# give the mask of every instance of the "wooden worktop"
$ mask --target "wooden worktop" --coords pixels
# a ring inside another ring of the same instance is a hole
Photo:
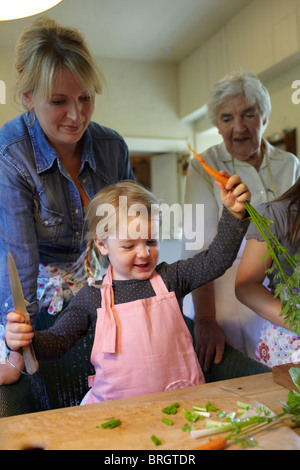
[[[193,440],[188,433],[182,431],[182,426],[187,422],[181,409],[191,409],[193,405],[204,406],[208,399],[215,406],[228,412],[237,410],[237,400],[249,403],[254,407],[259,404],[266,406],[276,414],[282,411],[282,404],[287,398],[288,390],[273,381],[271,373],[267,373],[201,385],[172,391],[153,394],[96,404],[48,411],[0,419],[0,450],[11,449],[64,449],[77,450],[82,449],[147,450],[192,450],[209,438]],[[279,424],[256,435],[260,449],[300,449],[300,436],[287,425]],[[168,426],[160,420],[163,416],[162,409],[176,401],[180,403],[178,413],[170,418],[174,421],[174,426]],[[122,425],[113,429],[102,429],[101,424],[111,417],[122,420]],[[156,448],[150,438],[154,433],[163,443]],[[198,421],[194,427],[203,427],[203,421]],[[238,447],[230,446],[233,450]]]

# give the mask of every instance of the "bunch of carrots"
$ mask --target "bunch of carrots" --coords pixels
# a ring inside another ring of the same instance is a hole
[[[300,281],[300,273],[298,265],[299,259],[295,256],[291,256],[286,248],[285,249],[271,231],[269,227],[272,222],[267,220],[256,211],[247,200],[244,205],[250,217],[250,219],[257,227],[267,245],[268,250],[267,255],[271,256],[274,262],[274,266],[278,269],[280,275],[283,283],[278,284],[275,295],[279,295],[282,303],[282,310],[280,315],[285,317],[285,323],[289,325],[300,336],[300,312],[299,308],[300,302],[300,291],[299,287]],[[228,177],[221,175],[204,160],[187,142],[188,148],[200,163],[205,171],[216,180],[226,185]],[[287,277],[279,259],[279,255],[282,255],[286,262],[293,270],[293,276]],[[269,272],[273,269],[272,267]]]

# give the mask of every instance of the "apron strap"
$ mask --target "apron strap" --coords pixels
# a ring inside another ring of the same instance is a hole
[[[103,330],[103,334],[102,353],[116,353],[116,347],[117,327],[115,318],[114,313],[114,298],[112,286],[111,264],[108,269],[107,273],[103,281],[102,300],[102,308],[104,309]]]
[[[155,271],[154,271],[150,279],[151,284],[153,289],[154,290],[156,295],[160,295],[169,293],[169,292],[163,280],[159,274]]]

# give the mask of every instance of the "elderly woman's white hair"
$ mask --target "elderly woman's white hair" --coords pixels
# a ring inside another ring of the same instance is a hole
[[[239,72],[223,78],[223,79],[216,83],[211,95],[208,105],[208,110],[207,115],[211,122],[217,127],[218,113],[219,107],[230,97],[238,96],[244,94],[250,106],[257,105],[262,115],[263,119],[268,118],[271,112],[271,103],[269,94],[267,90],[257,77],[253,74],[245,72]]]

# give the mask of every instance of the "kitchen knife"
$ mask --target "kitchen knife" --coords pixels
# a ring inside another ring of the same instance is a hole
[[[28,313],[26,309],[26,303],[24,298],[21,284],[16,266],[13,258],[10,252],[8,255],[8,269],[10,285],[15,309],[15,312],[23,315],[26,323],[30,324],[30,318]],[[26,370],[28,374],[32,375],[37,371],[39,367],[34,351],[32,344],[22,348],[22,352],[25,364]]]

